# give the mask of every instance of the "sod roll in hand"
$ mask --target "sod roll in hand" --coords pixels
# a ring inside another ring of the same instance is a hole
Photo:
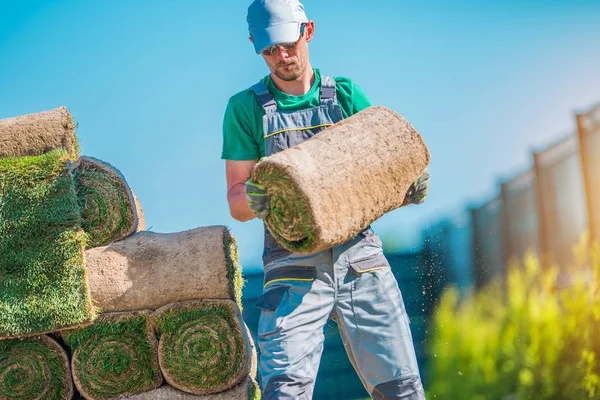
[[[152,390],[160,386],[162,381],[157,358],[157,342],[149,320],[148,312],[140,312],[103,314],[98,317],[92,326],[77,330],[62,332],[65,343],[73,350],[72,363],[72,372],[76,388],[87,400],[100,400],[117,399]]]
[[[57,149],[39,156],[8,158],[0,158],[0,338],[29,336],[91,323],[94,313],[87,286],[83,254],[85,246],[85,235],[81,227],[81,218],[71,174],[68,167],[69,159],[64,149]]]
[[[136,203],[133,194],[124,177],[118,170],[107,163],[91,157],[82,157],[73,164],[73,174],[83,220],[83,227],[90,238],[89,247],[101,246],[124,238],[136,231],[138,224],[138,219]]]
[[[408,189],[424,172],[429,162],[429,152],[422,138],[404,118],[393,111],[377,105],[364,110],[324,130],[305,142],[264,159],[256,165],[251,178],[255,182],[264,186],[271,197],[271,210],[265,221],[267,227],[276,240],[291,252],[314,253],[343,243],[351,239],[371,223],[386,213],[401,206]]]
[[[243,380],[250,372],[250,361],[248,357],[248,345],[245,328],[237,304],[228,300],[198,300],[171,304],[156,311],[153,316],[153,321],[159,335],[159,361],[162,372],[168,384],[177,389],[191,394],[204,395],[224,391],[232,388]]]
[[[73,389],[68,359],[66,353],[57,342],[45,335],[38,338],[0,340],[0,399],[7,400],[70,400],[73,394]]]
[[[89,284],[92,299],[104,312],[149,309],[155,310],[172,302],[202,298],[223,299],[230,299],[240,303],[242,281],[241,270],[237,258],[237,249],[234,237],[223,225],[199,228],[182,232],[164,234],[145,231],[136,233],[122,240],[103,247],[88,249],[85,253]]]
[[[64,149],[69,155],[71,159],[77,159],[79,151],[74,124],[68,111],[64,106],[51,110],[4,119],[0,119],[0,158],[7,157],[37,156],[59,148]]]

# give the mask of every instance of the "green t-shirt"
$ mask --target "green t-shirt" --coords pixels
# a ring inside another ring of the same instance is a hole
[[[249,160],[258,159],[265,155],[262,118],[266,112],[258,102],[254,93],[250,88],[236,94],[230,98],[225,113],[223,123],[223,146],[221,158],[231,160]],[[321,77],[319,69],[314,69],[315,79],[313,86],[304,96],[292,96],[278,90],[269,76],[264,77],[262,81],[273,95],[279,110],[284,111],[292,111],[314,107],[320,105],[319,92]],[[348,78],[336,77],[336,91],[338,104],[341,106],[343,117],[346,118],[370,106],[370,102],[363,91]]]

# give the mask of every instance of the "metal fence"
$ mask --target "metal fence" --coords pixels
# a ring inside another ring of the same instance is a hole
[[[497,196],[481,204],[468,209],[470,217],[459,223],[451,219],[440,221],[425,231],[429,262],[435,265],[444,283],[465,288],[463,265],[470,264],[471,287],[477,288],[486,284],[495,277],[503,277],[511,260],[522,261],[528,251],[535,253],[544,266],[558,265],[564,275],[575,262],[573,249],[584,233],[588,233],[593,241],[600,242],[600,156],[600,104],[576,116],[577,133],[572,134],[540,151],[532,153],[532,167],[511,179],[499,183]],[[464,240],[465,232],[471,232],[470,240]]]

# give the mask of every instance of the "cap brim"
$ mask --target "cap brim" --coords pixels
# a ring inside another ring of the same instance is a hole
[[[268,28],[259,32],[255,32],[253,36],[253,41],[256,53],[259,54],[267,48],[275,44],[295,42],[300,38],[300,27],[303,22],[294,22],[292,23],[280,24]]]

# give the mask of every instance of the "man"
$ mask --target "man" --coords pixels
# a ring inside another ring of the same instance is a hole
[[[409,323],[399,288],[383,253],[381,239],[368,227],[355,238],[340,246],[312,255],[290,253],[279,245],[266,229],[263,259],[265,274],[263,294],[255,304],[261,311],[258,329],[259,369],[264,399],[311,399],[324,342],[323,329],[329,318],[336,320],[348,355],[366,390],[376,399],[424,399],[424,394],[413,346]],[[370,106],[370,102],[360,88],[347,78],[330,78],[311,66],[308,53],[308,43],[314,38],[315,24],[306,17],[302,4],[297,0],[256,0],[249,6],[247,19],[251,41],[257,54],[261,54],[270,70],[269,75],[250,88],[231,97],[224,116],[223,149],[222,158],[226,160],[227,194],[231,215],[240,221],[267,217],[270,207],[266,189],[248,180],[258,159],[304,142],[327,126],[331,125]],[[421,204],[426,197],[430,175],[424,174],[409,190],[404,204]]]

